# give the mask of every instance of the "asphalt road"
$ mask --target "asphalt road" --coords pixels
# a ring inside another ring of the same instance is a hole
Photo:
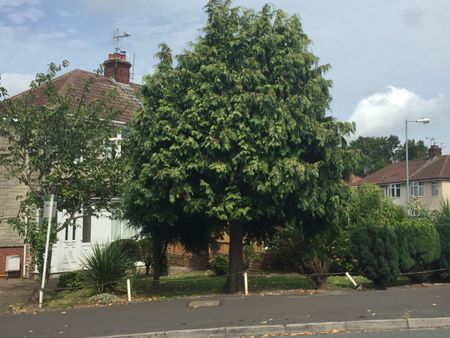
[[[446,338],[450,337],[450,328],[444,328],[442,329],[413,330],[393,331],[367,332],[340,333],[334,334],[322,334],[311,336],[313,338]]]
[[[450,317],[450,285],[422,288],[394,288],[384,291],[344,291],[323,295],[296,296],[292,295],[274,296],[219,296],[210,298],[220,300],[220,305],[208,307],[204,306],[188,307],[190,299],[179,299],[168,301],[141,303],[100,308],[91,308],[33,314],[8,315],[0,316],[0,337],[86,337],[174,330],[255,325],[300,323],[378,319]]]

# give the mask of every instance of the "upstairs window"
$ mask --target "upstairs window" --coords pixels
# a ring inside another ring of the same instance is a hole
[[[410,195],[413,197],[424,197],[424,190],[425,192],[424,186],[424,182],[412,182],[410,186]]]
[[[128,129],[125,128],[118,133],[116,137],[110,138],[105,147],[106,149],[106,156],[111,159],[119,158],[121,156],[123,149],[122,141],[126,138],[129,132]]]

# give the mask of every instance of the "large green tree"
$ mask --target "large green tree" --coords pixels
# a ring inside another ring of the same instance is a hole
[[[112,199],[118,195],[122,177],[119,162],[108,155],[106,146],[110,138],[117,135],[118,128],[113,122],[120,112],[116,107],[115,92],[109,92],[95,99],[89,93],[96,80],[95,74],[84,83],[80,95],[79,88],[68,87],[63,93],[53,83],[54,76],[69,64],[65,61],[61,66],[50,64],[48,72],[38,74],[27,92],[10,99],[5,88],[0,88],[0,136],[7,140],[5,147],[0,147],[0,165],[6,167],[9,178],[16,180],[27,187],[26,196],[21,196],[21,203],[18,215],[8,221],[31,246],[39,271],[42,272],[44,247],[47,227],[43,226],[42,215],[44,202],[53,193],[57,202],[57,209],[65,215],[63,223],[52,223],[51,244],[55,242],[57,232],[71,225],[75,226],[76,220],[84,215],[93,215],[104,209],[110,209]]]
[[[365,137],[361,136],[351,142],[351,148],[360,152],[360,156],[358,164],[355,170],[355,174],[359,176],[365,176],[378,170],[392,163],[405,160],[406,156],[405,145],[400,143],[399,138],[393,134],[388,137]],[[429,151],[422,140],[408,140],[409,160],[422,160],[427,158]]]
[[[359,137],[355,140],[351,142],[351,148],[359,150],[361,154],[358,165],[354,173],[359,176],[364,176],[380,169],[392,163],[396,158],[397,150],[400,145],[400,142],[397,136],[391,135],[388,137]]]
[[[177,57],[177,65],[173,65],[170,50],[166,45],[162,46],[156,71],[147,77],[143,92],[146,102],[145,107],[136,114],[131,124],[129,151],[131,179],[126,200],[128,215],[133,211],[136,223],[148,228],[200,233],[223,229],[230,234],[230,263],[226,291],[235,292],[242,290],[243,251],[242,246],[244,238],[261,238],[272,233],[276,225],[293,224],[302,228],[305,234],[318,232],[334,221],[342,202],[342,195],[347,193],[342,180],[349,174],[353,158],[352,154],[346,147],[345,137],[354,130],[351,124],[339,122],[327,115],[331,97],[329,91],[332,82],[323,77],[329,66],[319,64],[319,59],[311,52],[310,41],[302,29],[299,17],[289,15],[266,4],[260,12],[231,6],[231,0],[211,0],[206,4],[207,23],[201,36],[185,51]]]
[[[409,160],[426,160],[428,157],[428,148],[422,140],[418,140],[410,139],[408,142],[408,154]],[[405,144],[401,144],[397,150],[395,156],[395,161],[406,161],[406,151]]]

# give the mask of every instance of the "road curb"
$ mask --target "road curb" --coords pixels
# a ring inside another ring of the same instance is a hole
[[[419,318],[397,319],[330,322],[308,323],[268,325],[244,326],[186,330],[177,330],[154,332],[135,334],[128,334],[97,337],[98,338],[177,338],[224,337],[238,337],[260,335],[279,335],[298,334],[310,332],[353,331],[370,331],[420,329],[450,327],[450,317],[443,317],[439,318]]]

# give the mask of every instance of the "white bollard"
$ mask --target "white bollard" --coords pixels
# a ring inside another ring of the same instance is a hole
[[[131,302],[131,286],[130,279],[127,279],[127,287],[128,301]]]
[[[351,281],[355,288],[358,286],[358,285],[349,273],[350,272],[346,272],[345,274],[347,278]]]
[[[244,272],[244,289],[245,295],[248,295],[248,277],[247,272]]]

